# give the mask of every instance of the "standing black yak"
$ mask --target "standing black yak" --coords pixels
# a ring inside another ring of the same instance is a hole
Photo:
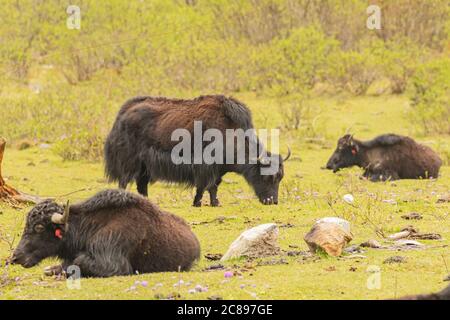
[[[29,212],[22,238],[12,257],[11,262],[27,267],[31,267],[48,257],[60,257],[63,261],[62,267],[52,267],[53,270],[61,269],[65,270],[72,265],[78,266],[83,277],[105,277],[141,273],[188,270],[200,254],[200,246],[196,237],[184,220],[172,214],[163,211],[143,197],[121,190],[105,190],[84,202],[70,206],[62,207],[50,199],[39,204]]]
[[[150,97],[136,97],[126,102],[119,112],[113,127],[105,143],[105,172],[110,181],[118,181],[120,188],[126,188],[129,183],[136,181],[139,194],[148,196],[148,184],[160,180],[168,182],[180,183],[198,188],[194,201],[194,206],[200,206],[204,191],[209,190],[211,206],[218,206],[217,190],[223,176],[228,172],[235,172],[242,175],[253,188],[260,201],[265,204],[277,204],[279,184],[284,175],[283,162],[288,159],[290,154],[284,159],[277,155],[267,152],[265,157],[256,157],[259,161],[250,161],[249,152],[245,153],[247,161],[241,164],[227,162],[207,164],[203,162],[199,164],[175,164],[171,156],[173,148],[177,145],[178,141],[172,141],[172,133],[176,130],[182,129],[194,136],[195,122],[201,122],[203,131],[210,129],[218,130],[225,138],[227,129],[241,129],[245,131],[253,128],[251,113],[245,105],[235,99],[219,95],[212,96],[202,96],[192,100],[180,100]],[[276,163],[276,171],[271,174],[262,174],[261,169],[269,167]],[[255,142],[260,150],[258,154],[263,154],[260,142],[255,138]],[[224,139],[222,142],[224,146],[231,142]],[[246,143],[252,143],[249,138]],[[203,143],[202,149],[207,145]]]
[[[354,139],[352,135],[346,135],[339,139],[337,148],[327,163],[326,168],[335,172],[343,168],[354,166],[358,166],[365,169],[363,176],[372,181],[406,179],[433,178],[437,178],[442,161],[439,157],[431,148],[417,143],[411,138],[394,134],[385,134],[368,141],[362,141]]]

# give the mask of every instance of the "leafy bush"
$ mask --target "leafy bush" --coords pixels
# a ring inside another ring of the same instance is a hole
[[[290,34],[283,38],[277,38],[256,52],[254,58],[256,66],[256,83],[255,87],[262,89],[269,89],[280,95],[295,93],[304,88],[311,88],[319,81],[323,79],[326,72],[329,68],[329,57],[332,52],[338,48],[338,42],[331,38],[326,37],[324,33],[313,27],[292,30]]]
[[[4,2],[0,11],[0,97],[0,134],[14,140],[29,139],[52,142],[56,151],[66,159],[96,159],[101,156],[102,142],[121,103],[134,95],[154,95],[190,97],[200,94],[252,91],[281,98],[287,95],[299,97],[285,103],[290,106],[282,112],[285,128],[297,128],[304,136],[314,136],[314,125],[309,124],[318,112],[305,99],[304,93],[315,87],[336,88],[363,95],[375,81],[389,79],[393,93],[403,93],[415,72],[414,118],[425,132],[448,132],[448,95],[441,79],[424,69],[415,73],[418,65],[444,53],[448,43],[450,11],[446,0],[430,0],[430,4],[416,0],[400,0],[395,3],[382,3],[384,29],[370,32],[365,27],[367,0],[328,0],[324,1],[294,0],[126,1],[118,0],[102,1],[86,0],[79,3],[82,15],[81,30],[69,30],[66,26],[66,0],[17,0]],[[32,94],[27,86],[36,86],[41,93]]]
[[[335,51],[330,59],[331,61],[330,65],[331,70],[327,75],[329,82],[341,89],[344,89],[356,95],[361,95],[366,93],[372,83],[383,76],[382,69],[382,60],[383,44],[379,41],[373,41],[362,44],[360,49],[345,51]]]
[[[414,42],[407,38],[402,38],[394,41],[389,41],[385,43],[386,47],[382,55],[383,65],[383,74],[389,79],[391,91],[394,94],[400,94],[404,92],[419,63],[423,62],[427,52],[426,48],[421,50]]]
[[[120,105],[112,105],[107,96],[98,95],[96,90],[85,88],[73,89],[67,86],[60,86],[57,90],[34,95],[26,98],[4,100],[0,101],[0,108],[2,112],[2,124],[0,128],[0,135],[12,140],[27,138],[37,141],[54,143],[56,152],[64,158],[68,160],[82,159],[97,160],[102,156],[103,142]]]
[[[420,131],[425,134],[450,134],[450,58],[446,57],[428,63],[419,68],[414,76],[413,80],[414,92],[411,99],[412,109],[410,115],[412,119],[417,125]]]

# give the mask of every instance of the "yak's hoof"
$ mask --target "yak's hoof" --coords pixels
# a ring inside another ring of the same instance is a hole
[[[197,201],[199,202],[194,202],[193,205],[195,207],[201,207],[202,205],[201,201]]]
[[[217,200],[212,200],[210,204],[212,208],[213,207],[219,207],[220,205],[220,201],[216,199]]]
[[[44,275],[47,276],[53,276],[60,275],[64,274],[64,273],[63,269],[61,265],[58,265],[54,266],[50,266],[45,268],[44,271]]]

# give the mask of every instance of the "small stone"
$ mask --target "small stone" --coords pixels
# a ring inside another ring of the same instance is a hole
[[[228,271],[224,273],[224,277],[226,278],[230,278],[234,276],[232,275],[234,275],[232,271]]]
[[[349,194],[345,194],[343,197],[343,199],[346,203],[351,204],[355,203],[354,202],[354,198],[353,195]]]
[[[399,256],[391,256],[383,261],[383,264],[387,264],[402,263],[406,263],[407,259],[405,257]]]
[[[365,242],[360,245],[361,247],[374,248],[381,248],[382,246],[377,240],[371,239]]]
[[[344,251],[345,252],[350,254],[357,253],[364,253],[364,250],[361,249],[359,245],[352,245],[350,246],[345,248]]]
[[[219,260],[224,256],[221,254],[213,254],[209,253],[205,255],[205,258],[208,260],[215,261]]]
[[[415,234],[413,234],[409,237],[412,239],[425,240],[441,240],[442,238],[443,237],[439,234],[435,233],[419,233]]]
[[[398,233],[392,234],[388,236],[388,239],[393,240],[397,240],[409,237],[411,233],[411,231],[407,230],[399,232]]]
[[[225,268],[224,265],[220,264],[214,264],[216,265],[212,265],[205,268],[204,271],[208,271],[221,270]]]
[[[404,215],[403,215],[400,217],[406,220],[421,220],[423,218],[421,214],[415,212],[411,212],[411,213]]]
[[[394,246],[399,247],[422,247],[425,245],[419,242],[414,240],[402,239],[400,240],[395,241]]]
[[[195,289],[196,292],[202,292],[203,287],[200,285],[196,285],[194,289]]]

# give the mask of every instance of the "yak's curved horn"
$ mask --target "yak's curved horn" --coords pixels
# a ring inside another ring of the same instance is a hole
[[[291,156],[291,150],[289,146],[288,147],[288,152],[287,156],[283,159],[283,161],[287,161]]]
[[[54,213],[51,217],[51,221],[56,224],[65,224],[69,221],[68,220],[70,212],[70,203],[68,200],[67,203],[65,207],[63,215],[62,215],[58,213]]]
[[[51,219],[52,223],[57,224],[64,224],[63,217],[64,216],[58,213],[54,213],[51,217]]]

